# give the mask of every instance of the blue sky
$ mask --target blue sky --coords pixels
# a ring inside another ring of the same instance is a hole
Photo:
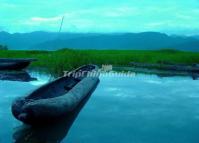
[[[69,32],[138,32],[149,31],[164,32],[170,34],[187,34],[185,35],[199,34],[199,0],[0,0],[0,31],[17,32],[45,31],[58,31],[62,16],[65,16],[65,18],[62,31]]]

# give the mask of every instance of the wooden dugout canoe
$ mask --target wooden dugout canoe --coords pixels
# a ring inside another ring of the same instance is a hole
[[[70,75],[64,76],[53,81],[43,86],[32,92],[32,93],[25,97],[19,98],[14,101],[12,105],[12,112],[15,118],[25,123],[30,124],[34,124],[43,123],[47,122],[52,121],[73,111],[86,96],[92,93],[98,84],[99,80],[98,67],[94,65],[87,65],[79,68],[70,73]],[[89,76],[87,75],[92,72],[97,74],[92,74],[96,76]],[[77,72],[79,77],[75,77],[75,76]],[[78,73],[83,73],[83,75],[81,75]]]

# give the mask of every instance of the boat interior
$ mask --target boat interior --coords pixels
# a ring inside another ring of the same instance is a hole
[[[25,98],[28,100],[36,100],[43,99],[52,98],[64,95],[65,94],[70,90],[79,82],[85,77],[85,75],[78,77],[73,77],[73,75],[69,75],[71,76],[65,76],[58,79],[41,87],[35,91],[27,97]],[[92,65],[90,66],[86,65],[88,66],[83,66],[83,67],[78,69],[71,73],[76,73],[82,71],[85,73],[91,71],[95,69],[96,67]]]

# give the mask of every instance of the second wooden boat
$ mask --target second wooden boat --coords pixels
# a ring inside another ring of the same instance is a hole
[[[0,70],[21,70],[25,68],[30,65],[31,62],[36,61],[36,59],[14,59],[4,58],[0,58]]]

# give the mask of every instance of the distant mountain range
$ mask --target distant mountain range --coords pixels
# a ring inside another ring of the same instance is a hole
[[[154,32],[132,33],[112,33],[108,34],[92,33],[53,33],[49,32],[37,31],[38,32],[26,33],[20,33],[10,34],[6,32],[0,32],[0,45],[8,45],[9,49],[28,50],[56,50],[64,48],[83,49],[117,49],[115,50],[124,49],[149,50],[166,49],[174,49],[188,51],[195,51],[199,52],[199,35],[193,36],[177,36],[169,35],[162,33]]]

